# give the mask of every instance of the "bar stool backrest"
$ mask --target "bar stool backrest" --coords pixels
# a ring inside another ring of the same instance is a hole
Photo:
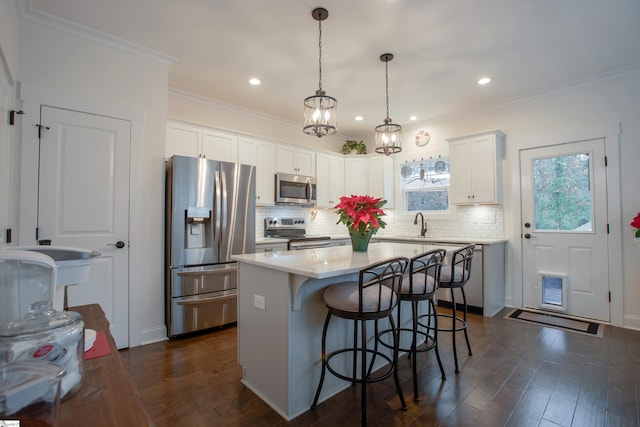
[[[371,265],[360,271],[359,276],[359,314],[365,315],[378,313],[381,314],[390,312],[395,308],[398,303],[398,295],[401,287],[404,274],[410,261],[407,257],[399,257],[372,265]],[[377,298],[377,309],[374,313],[369,309],[363,311],[363,304],[366,298]],[[390,287],[392,293],[390,299],[388,292]]]
[[[470,278],[472,260],[474,252],[475,244],[472,244],[457,250],[453,253],[450,264],[442,267],[441,274],[440,286],[447,285],[447,287],[463,285]]]
[[[409,285],[408,289],[403,288],[403,293],[410,298],[416,296],[426,296],[433,293],[438,289],[441,269],[445,259],[446,253],[446,249],[436,249],[417,255],[411,259],[408,275]],[[407,277],[404,282],[407,283]]]

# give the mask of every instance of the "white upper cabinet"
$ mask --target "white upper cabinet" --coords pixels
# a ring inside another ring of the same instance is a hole
[[[346,196],[355,195],[366,195],[368,192],[368,176],[367,157],[363,156],[346,156],[344,160],[344,192]]]
[[[244,137],[239,137],[238,163],[247,164],[256,166],[256,205],[261,206],[273,206],[275,201],[276,144],[274,143],[254,138]]]
[[[448,139],[450,146],[450,172],[452,200],[452,204],[502,204],[502,157],[505,134],[498,130],[483,133]]]
[[[315,177],[315,152],[313,151],[284,144],[277,144],[277,172]]]
[[[176,155],[195,157],[206,157],[207,159],[232,162],[237,162],[238,144],[238,138],[236,135],[200,126],[188,124],[176,121],[170,121],[167,123],[166,146],[165,154],[167,158]]]
[[[333,155],[322,153],[316,153],[316,160],[317,196],[317,207],[324,208],[332,208],[340,201],[340,197],[344,195],[344,155]]]
[[[166,148],[165,153],[167,158],[176,155],[193,157],[197,157],[200,152],[202,129],[199,127],[188,125],[176,122],[167,122],[166,143]]]
[[[204,128],[202,135],[201,154],[208,159],[230,162],[237,162],[238,144],[238,138],[236,135],[225,133],[215,130]]]
[[[394,166],[392,157],[376,154],[367,157],[368,168],[368,194],[373,197],[387,199],[387,203],[384,208],[394,208],[394,175],[393,177]]]

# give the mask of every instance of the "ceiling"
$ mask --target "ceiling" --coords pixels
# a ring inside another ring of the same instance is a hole
[[[174,57],[169,76],[170,88],[302,125],[303,98],[314,94],[318,87],[318,22],[311,17],[311,10],[321,5],[330,11],[328,19],[322,23],[322,85],[327,94],[338,99],[338,134],[348,139],[367,139],[386,116],[385,93],[385,67],[379,56],[388,51],[396,56],[389,64],[389,111],[394,123],[409,125],[412,114],[420,123],[455,113],[479,110],[602,78],[640,67],[640,0],[542,0],[530,1],[496,0],[110,0],[27,0],[27,13],[54,16]],[[492,77],[491,83],[481,87],[476,81],[483,76]],[[256,87],[247,84],[250,77],[258,77],[263,83]],[[357,115],[364,116],[362,122],[353,120]]]

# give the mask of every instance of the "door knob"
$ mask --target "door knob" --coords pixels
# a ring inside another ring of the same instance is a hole
[[[125,246],[125,242],[121,241],[119,241],[114,244],[115,243],[110,243],[106,245],[109,246],[114,246],[119,249],[124,248]]]
[[[531,234],[527,233],[525,235],[524,233],[524,237],[527,239],[530,239],[532,237]]]

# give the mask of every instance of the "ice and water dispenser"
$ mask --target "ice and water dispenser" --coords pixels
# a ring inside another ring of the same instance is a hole
[[[0,250],[0,419],[21,419],[27,425],[37,419],[48,425],[55,425],[59,400],[73,395],[81,386],[85,345],[83,320],[79,313],[62,310],[65,286],[86,282],[94,253],[81,249],[49,246],[45,247],[8,248]]]

